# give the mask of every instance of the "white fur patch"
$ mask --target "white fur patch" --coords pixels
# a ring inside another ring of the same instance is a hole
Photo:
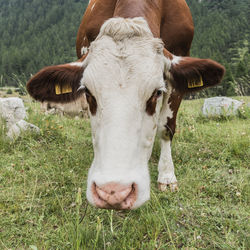
[[[88,48],[86,47],[82,47],[81,50],[81,55],[85,55],[88,51]]]
[[[172,76],[171,75],[170,71],[171,67],[171,60],[168,58],[164,56],[164,71],[166,78],[170,80]]]
[[[92,12],[96,4],[95,2],[91,8],[91,10]]]
[[[84,61],[82,62],[75,62],[69,63],[69,65],[74,66],[83,67],[84,65]]]
[[[141,37],[148,38],[152,38],[152,33],[145,19],[141,17],[137,17],[132,19],[131,18],[123,19],[125,18],[121,18],[117,17],[119,18],[113,18],[109,19],[103,24],[101,28],[98,36],[97,39],[105,35],[112,37],[116,41],[137,36],[143,38]]]
[[[83,85],[81,85],[77,90],[77,92],[81,90],[85,90],[87,88]]]
[[[168,103],[166,109],[166,114],[165,112],[166,118],[170,119],[173,118],[173,110],[171,110],[171,106],[170,108],[171,103]]]
[[[161,142],[161,153],[159,162],[158,167],[159,174],[158,177],[158,182],[163,184],[167,184],[176,183],[177,181],[174,171],[174,165],[172,160],[171,149],[171,141],[162,139]]]
[[[93,181],[98,185],[102,185],[109,182],[117,182],[123,184],[129,184],[136,183],[138,187],[138,196],[133,208],[138,207],[148,200],[150,195],[150,183],[148,169],[148,161],[151,154],[159,116],[161,103],[163,98],[159,98],[154,115],[148,115],[146,112],[146,103],[156,89],[161,89],[165,91],[163,76],[165,62],[162,41],[153,37],[146,21],[142,18],[127,19],[119,18],[112,18],[104,23],[96,40],[90,44],[88,57],[85,60],[88,64],[85,69],[81,84],[86,86],[96,99],[97,103],[97,110],[96,114],[91,116],[92,138],[95,155],[92,165],[89,171],[88,180],[87,196],[89,201],[93,203],[91,188]]]
[[[182,59],[182,57],[178,56],[174,56],[173,54],[173,58],[172,60],[169,58],[165,57],[165,74],[166,78],[170,81],[172,80],[172,73],[171,75],[170,70],[173,64],[174,65],[179,64]]]
[[[166,128],[167,120],[173,118],[173,110],[171,110],[171,106],[170,108],[171,103],[169,103],[169,99],[171,94],[173,90],[172,86],[169,84],[167,84],[167,90],[165,95],[164,96],[163,104],[162,107],[158,123],[158,132],[161,137],[165,138],[166,136]]]
[[[180,56],[173,56],[172,62],[171,60],[172,65],[179,64],[179,63],[182,59],[182,57]]]

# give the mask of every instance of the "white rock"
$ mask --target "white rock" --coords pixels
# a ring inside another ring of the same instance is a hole
[[[15,124],[14,124],[8,128],[7,137],[11,139],[12,140],[18,137],[19,137],[19,136],[21,132],[20,128]]]
[[[39,133],[41,131],[38,127],[23,120],[27,117],[26,112],[22,99],[16,97],[13,97],[9,98],[0,98],[0,118],[4,120],[6,123],[7,133],[7,137],[13,140],[17,138],[21,133],[22,132],[26,131],[30,131],[35,133]]]
[[[9,124],[13,124],[17,122],[26,118],[26,112],[22,99],[15,97],[11,97],[9,98],[0,98],[0,117],[1,117]]]
[[[213,98],[209,98],[205,99],[202,110],[203,115],[206,116],[210,116],[227,115],[225,116],[231,115],[235,115],[240,106],[244,103],[239,101],[231,98],[225,97],[211,97]]]
[[[18,138],[22,131],[23,132],[28,131],[36,133],[40,133],[40,129],[36,126],[23,120],[21,120],[19,121],[11,126],[11,128],[10,126],[7,133],[7,137],[11,138],[9,139],[13,139]]]
[[[40,132],[40,129],[36,126],[23,120],[21,120],[17,122],[17,126],[22,130],[26,131],[28,130],[38,133]]]

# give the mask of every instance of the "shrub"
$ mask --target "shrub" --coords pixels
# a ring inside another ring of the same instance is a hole
[[[6,93],[7,94],[13,94],[13,91],[10,89],[8,89]]]

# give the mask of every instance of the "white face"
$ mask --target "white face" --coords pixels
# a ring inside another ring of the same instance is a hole
[[[115,42],[110,36],[103,36],[91,45],[89,54],[86,60],[86,66],[81,84],[85,86],[95,99],[97,104],[95,114],[90,113],[92,130],[92,135],[94,151],[94,159],[88,177],[87,197],[90,203],[98,205],[93,195],[93,188],[98,187],[102,187],[110,183],[117,183],[125,187],[134,185],[137,198],[132,200],[128,208],[137,208],[150,198],[150,181],[148,169],[148,161],[150,157],[157,128],[157,123],[162,101],[161,91],[165,91],[165,84],[163,79],[164,63],[164,58],[159,40],[153,38],[144,40],[138,37],[131,39],[127,39],[120,42]],[[148,114],[147,109],[148,99],[158,94],[156,104],[153,114]],[[108,207],[101,200],[101,207]],[[121,207],[126,209],[126,205]]]

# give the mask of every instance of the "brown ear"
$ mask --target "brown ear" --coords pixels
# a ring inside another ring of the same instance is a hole
[[[84,68],[80,62],[76,63],[68,64],[47,67],[43,69],[31,78],[28,82],[26,86],[29,94],[35,99],[42,102],[45,101],[62,102],[60,103],[68,102],[72,101],[78,98],[83,92],[83,90],[77,90],[80,86],[80,82],[83,76]]]
[[[174,88],[175,88],[180,92],[184,94],[189,93],[195,91],[199,91],[205,88],[213,86],[221,82],[222,79],[225,72],[225,68],[221,65],[213,60],[207,59],[203,59],[187,57],[183,57],[177,62],[171,64],[170,72],[172,80],[171,82]]]

